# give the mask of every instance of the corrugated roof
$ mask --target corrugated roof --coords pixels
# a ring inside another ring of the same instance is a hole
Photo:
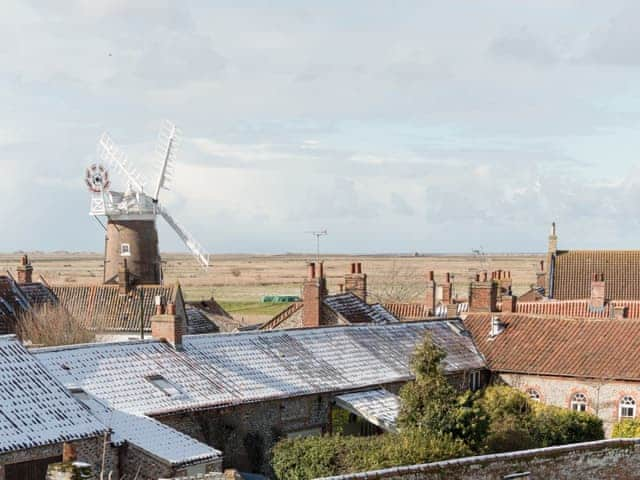
[[[80,401],[87,406],[93,415],[112,431],[111,440],[115,445],[119,445],[126,441],[132,444],[157,458],[161,459],[175,467],[199,463],[218,458],[222,456],[221,452],[149,417],[131,414],[109,408],[90,396]]]
[[[472,334],[477,346],[485,357],[491,370],[499,372],[513,372],[545,375],[574,376],[613,380],[640,380],[640,319],[592,319],[504,314],[499,318],[505,325],[504,331],[493,338],[489,336],[492,314],[469,314],[464,321],[465,326]]]
[[[594,273],[604,273],[605,289],[605,298],[615,300],[640,300],[640,250],[628,251],[594,250],[574,250],[572,251],[560,251],[556,254],[553,277],[553,298],[561,300],[570,300],[590,298],[591,290],[591,280]]]
[[[21,450],[66,441],[98,436],[104,431],[104,427],[68,394],[59,382],[12,336],[0,337],[0,453]]]
[[[78,385],[113,408],[136,414],[154,414],[191,409],[333,391],[342,391],[407,380],[412,377],[409,367],[411,356],[416,345],[428,331],[432,334],[434,342],[448,353],[443,365],[445,372],[484,368],[484,362],[468,335],[464,333],[460,322],[433,321],[374,326],[370,325],[209,335],[192,335],[183,337],[183,351],[175,351],[166,344],[153,341],[36,349],[34,354],[66,385]],[[157,390],[147,379],[154,375],[161,375],[183,394],[170,397]]]
[[[400,409],[400,400],[398,396],[384,389],[370,390],[340,395],[336,397],[336,404],[341,407],[361,417],[387,431],[394,432],[398,431],[397,424],[397,420]]]

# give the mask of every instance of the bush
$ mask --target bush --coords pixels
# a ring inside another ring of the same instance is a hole
[[[593,414],[582,412],[578,412],[553,406],[535,405],[531,427],[531,432],[537,446],[543,447],[603,439],[604,435],[602,420]]]
[[[412,430],[399,434],[385,434],[374,437],[352,437],[338,436],[310,437],[302,439],[283,440],[273,448],[272,467],[277,478],[283,480],[303,480],[327,476],[385,468],[395,466],[429,462],[468,455],[471,451],[459,440],[454,440],[450,437],[430,437],[417,430]]]
[[[27,311],[20,315],[17,322],[16,333],[22,341],[29,341],[35,345],[50,346],[65,345],[95,342],[95,334],[82,326],[78,320],[74,317],[63,307],[59,305],[45,304]]]
[[[628,419],[617,422],[614,426],[612,433],[612,438],[636,438],[640,437],[640,420],[636,419]]]

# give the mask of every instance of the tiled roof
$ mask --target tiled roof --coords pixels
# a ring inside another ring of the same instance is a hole
[[[374,324],[387,323],[393,323],[398,321],[396,318],[380,305],[376,307],[367,303],[353,293],[349,292],[345,293],[327,296],[324,300],[324,304],[340,315],[350,323],[354,324],[359,323],[370,323]]]
[[[561,300],[581,299],[590,298],[591,288],[591,281],[593,273],[603,273],[605,282],[605,298],[615,300],[640,300],[640,250],[630,251],[609,251],[605,250],[581,251],[561,251],[556,253],[553,278],[553,298]]]
[[[344,394],[336,397],[336,404],[341,407],[366,419],[370,422],[385,430],[394,432],[397,431],[397,420],[400,409],[400,400],[398,396],[384,389],[375,389],[366,391]]]
[[[605,304],[603,308],[592,308],[590,300],[566,300],[562,301],[548,300],[550,301],[516,302],[516,313],[539,315],[546,315],[572,317],[603,318],[609,318],[614,317],[614,308],[618,306],[625,306],[627,311],[626,318],[640,318],[640,301],[616,301]]]
[[[178,286],[141,285],[134,288],[126,295],[120,294],[118,285],[97,285],[57,286],[53,285],[51,289],[65,308],[87,328],[93,330],[101,332],[137,332],[140,328],[140,321],[141,303],[140,292],[143,292],[143,322],[145,331],[149,332],[151,328],[150,321],[155,312],[155,296],[162,296],[166,301],[178,302]],[[191,316],[187,315],[187,333],[208,333],[212,331],[213,325],[207,325],[205,317],[192,312]]]
[[[515,314],[503,314],[500,318],[505,325],[504,331],[493,338],[489,337],[492,314],[469,314],[464,321],[465,326],[472,334],[476,344],[486,359],[490,369],[497,372],[512,372],[545,375],[574,376],[599,379],[640,380],[640,320],[628,319],[579,319],[560,317],[543,317]]]
[[[103,426],[72,398],[53,376],[12,336],[0,337],[0,453],[25,449],[66,441],[96,436],[100,435],[104,430]]]
[[[464,333],[460,322],[433,321],[375,326],[371,325],[207,335],[191,335],[183,337],[183,351],[176,351],[164,343],[153,341],[36,349],[34,353],[54,375],[67,385],[78,385],[112,408],[135,414],[156,414],[333,391],[345,391],[407,380],[412,376],[408,366],[415,346],[428,331],[435,342],[448,353],[443,365],[445,372],[484,368],[484,362],[468,335]],[[176,387],[181,394],[169,397],[151,384],[147,378],[160,375]]]
[[[430,310],[425,304],[409,303],[385,303],[384,307],[396,317],[405,320],[420,320],[430,317]]]
[[[203,462],[221,457],[221,452],[149,417],[130,414],[120,411],[110,409],[91,396],[79,400],[112,432],[111,439],[113,444],[120,445],[125,441],[176,467]]]

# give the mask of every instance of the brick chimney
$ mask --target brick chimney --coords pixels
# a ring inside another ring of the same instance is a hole
[[[513,313],[516,311],[516,307],[517,297],[512,295],[502,295],[501,300],[501,311],[505,313]]]
[[[25,284],[32,283],[32,276],[33,268],[29,260],[28,255],[24,254],[21,258],[21,263],[18,267],[17,270],[18,284]]]
[[[176,305],[173,303],[169,303],[165,306],[161,297],[156,297],[156,314],[151,317],[151,332],[153,339],[166,341],[178,349],[182,349],[182,337],[184,333],[184,328],[183,319],[176,314]]]
[[[119,295],[125,295],[129,293],[131,287],[130,274],[127,264],[127,260],[123,259],[119,266],[118,277]]]
[[[441,296],[440,300],[443,304],[447,305],[452,303],[452,288],[451,275],[448,271],[445,275],[445,281],[441,285]]]
[[[591,286],[591,290],[590,305],[594,308],[603,308],[605,304],[605,288],[604,273],[595,273],[592,277]]]
[[[362,272],[362,264],[359,262],[355,263],[351,263],[350,272],[345,275],[345,292],[350,292],[361,298],[365,303],[367,300],[367,275]]]
[[[307,278],[304,282],[303,287],[303,295],[302,293],[304,307],[302,317],[303,327],[316,327],[322,325],[322,306],[324,298],[327,295],[326,282],[324,275],[323,262],[317,264],[312,262],[308,264],[308,273]]]
[[[498,282],[499,290],[499,295],[511,295],[512,284],[511,273],[510,271],[498,270],[492,273],[492,279]]]
[[[539,266],[539,270],[536,274],[536,287],[544,289],[545,287],[545,279],[546,275],[545,268],[545,262],[544,260],[540,260]]]
[[[495,312],[497,308],[498,285],[497,281],[488,278],[487,272],[483,272],[482,277],[477,273],[475,281],[470,284],[469,309],[472,312]]]
[[[436,284],[433,270],[427,272],[426,279],[426,288],[425,301],[425,305],[431,312],[435,308],[436,302]]]

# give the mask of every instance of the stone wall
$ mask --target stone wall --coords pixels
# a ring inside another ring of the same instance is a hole
[[[607,382],[587,379],[546,376],[510,374],[500,374],[498,379],[525,392],[531,389],[537,391],[540,395],[540,400],[546,404],[567,408],[571,408],[571,399],[577,392],[585,395],[587,402],[587,411],[598,415],[603,421],[606,436],[610,436],[613,426],[619,419],[619,403],[621,398],[627,395],[633,397],[636,402],[636,417],[640,417],[640,382],[621,382],[611,381]]]
[[[393,468],[371,472],[329,477],[324,480],[371,480],[375,479],[396,480],[443,480],[447,479],[466,480],[539,479],[572,480],[579,478],[618,480],[637,478],[640,470],[640,439],[616,439],[522,451],[457,459],[427,464]]]

